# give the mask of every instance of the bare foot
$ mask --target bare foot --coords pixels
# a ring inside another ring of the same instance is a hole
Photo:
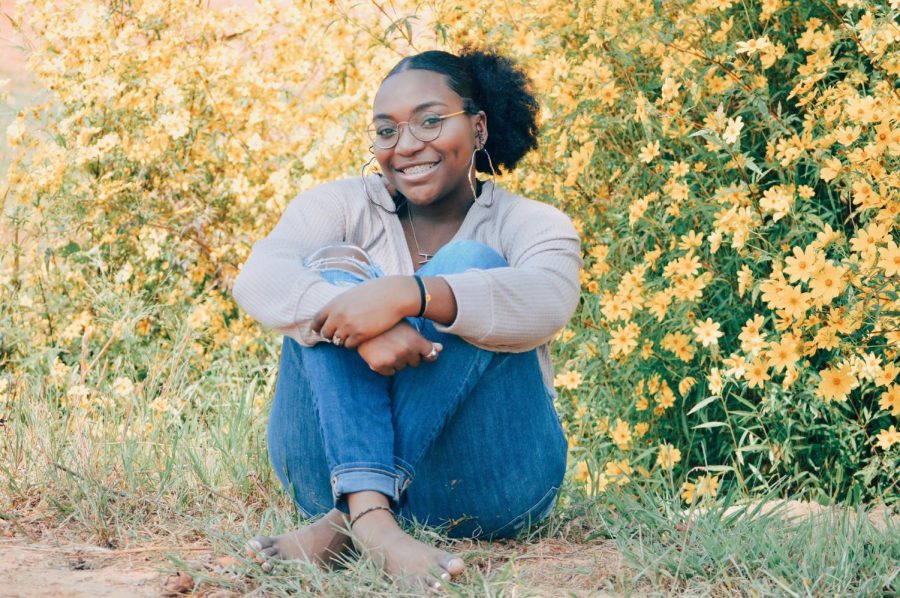
[[[247,542],[245,549],[248,555],[259,563],[264,571],[270,571],[273,567],[273,560],[297,560],[310,562],[323,566],[333,566],[351,545],[350,539],[344,532],[348,525],[346,515],[334,508],[322,518],[300,529],[278,536],[259,536]]]
[[[368,554],[390,575],[404,582],[435,589],[441,589],[441,584],[462,573],[464,569],[464,563],[461,558],[414,539],[403,531],[389,512],[380,510],[368,513],[353,525],[353,542],[362,553]]]

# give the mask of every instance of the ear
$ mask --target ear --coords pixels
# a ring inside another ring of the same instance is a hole
[[[485,111],[479,111],[474,122],[475,132],[476,139],[480,142],[480,147],[484,147],[487,142],[488,137],[487,118]]]

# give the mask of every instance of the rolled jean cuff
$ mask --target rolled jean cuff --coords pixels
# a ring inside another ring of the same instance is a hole
[[[403,460],[398,457],[395,457],[395,467],[398,472],[399,478],[399,490],[402,496],[415,477],[415,473],[413,467]]]
[[[371,463],[352,463],[339,466],[332,471],[331,480],[332,491],[335,507],[348,514],[349,510],[346,498],[347,494],[363,491],[377,491],[388,497],[393,505],[397,505],[400,497],[400,476],[394,471],[379,464]]]

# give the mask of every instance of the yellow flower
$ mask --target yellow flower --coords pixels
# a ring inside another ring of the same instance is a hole
[[[770,343],[766,356],[768,360],[768,366],[778,372],[796,365],[800,358],[799,343],[797,338],[789,334],[785,334],[780,341]]]
[[[681,453],[679,449],[666,444],[661,444],[659,447],[659,451],[657,457],[657,464],[664,469],[671,470],[676,463],[680,462],[681,458]]]
[[[778,292],[773,296],[770,302],[773,307],[782,311],[784,317],[794,318],[800,321],[811,307],[810,303],[811,293],[801,292],[800,288],[787,284]]]
[[[823,266],[812,278],[810,282],[810,297],[815,300],[817,304],[824,305],[828,304],[842,292],[844,284],[842,278],[847,268],[835,266],[828,260]]]
[[[711,368],[707,377],[707,382],[710,393],[714,395],[720,395],[724,387],[724,383],[719,368],[714,367]]]
[[[660,145],[658,140],[657,140],[642,147],[639,153],[639,160],[644,163],[649,163],[660,155]]]
[[[744,124],[741,116],[735,117],[737,118],[729,119],[722,137],[725,142],[729,144],[733,144],[737,142]]]
[[[696,492],[699,497],[714,498],[717,493],[719,481],[718,477],[711,474],[706,474],[696,482]]]
[[[577,389],[583,381],[583,377],[581,373],[577,371],[571,370],[559,374],[554,378],[554,387],[563,387],[570,390]]]
[[[674,393],[665,381],[664,381],[656,398],[659,410],[665,410],[674,406],[675,401],[675,397]]]
[[[686,362],[691,360],[694,354],[694,348],[691,342],[691,337],[686,334],[679,332],[673,332],[665,335],[660,343],[660,347],[665,350],[669,351],[676,355],[679,359]]]
[[[751,362],[747,367],[744,376],[748,383],[748,388],[762,387],[766,381],[770,379],[766,362],[760,358]]]
[[[738,284],[738,291],[740,296],[744,296],[752,284],[753,282],[753,274],[751,269],[745,264],[743,264],[737,276]]]
[[[686,376],[679,382],[678,389],[679,393],[682,397],[686,397],[696,384],[696,379],[691,376]]]
[[[711,318],[707,318],[706,321],[700,323],[692,329],[698,341],[705,347],[718,344],[718,339],[725,335],[720,330],[720,326],[717,322],[713,322]]]
[[[852,374],[849,363],[839,367],[826,369],[820,372],[820,382],[815,394],[819,395],[827,403],[833,400],[841,402],[845,401],[850,391],[856,384],[856,379]]]
[[[880,408],[884,410],[890,410],[892,416],[900,416],[900,385],[896,384],[891,384],[886,391],[881,394],[879,401]]]
[[[886,430],[882,430],[877,436],[877,446],[883,450],[887,450],[894,444],[900,442],[900,432],[897,431],[896,426],[892,425]]]
[[[620,355],[624,357],[631,353],[637,347],[640,328],[636,323],[632,322],[613,330],[609,341],[610,349],[610,356],[613,357]]]
[[[664,82],[661,91],[661,98],[663,103],[667,103],[676,98],[678,95],[681,85],[676,81],[670,77],[667,77]]]
[[[825,261],[825,257],[815,248],[810,246],[805,249],[798,247],[792,248],[793,256],[786,258],[784,271],[788,276],[791,282],[795,283],[800,282],[806,282],[817,272],[821,269]]]
[[[610,436],[613,441],[621,450],[626,450],[631,440],[632,436],[629,424],[618,417],[615,424],[610,432]]]
[[[757,39],[752,39],[745,42],[737,42],[736,51],[737,54],[747,54],[751,56],[761,50],[769,46],[770,42],[769,41],[768,36],[763,36]]]
[[[638,422],[634,427],[634,436],[638,438],[642,437],[646,434],[650,427],[650,425],[646,422]]]
[[[878,266],[884,270],[885,276],[896,276],[900,275],[900,246],[892,240],[889,240],[887,246],[879,250],[879,257]]]
[[[630,465],[629,459],[623,459],[619,461],[609,461],[606,465],[606,476],[612,480],[615,481],[618,486],[622,486],[627,483],[634,470]]]
[[[681,487],[681,494],[682,498],[685,502],[692,503],[696,500],[696,488],[694,483],[688,482],[684,482]]]

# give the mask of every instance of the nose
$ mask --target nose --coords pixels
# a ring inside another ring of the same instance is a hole
[[[400,128],[398,134],[398,140],[396,145],[394,151],[403,155],[410,155],[420,150],[425,144],[413,135],[411,131],[408,123],[400,124]]]

